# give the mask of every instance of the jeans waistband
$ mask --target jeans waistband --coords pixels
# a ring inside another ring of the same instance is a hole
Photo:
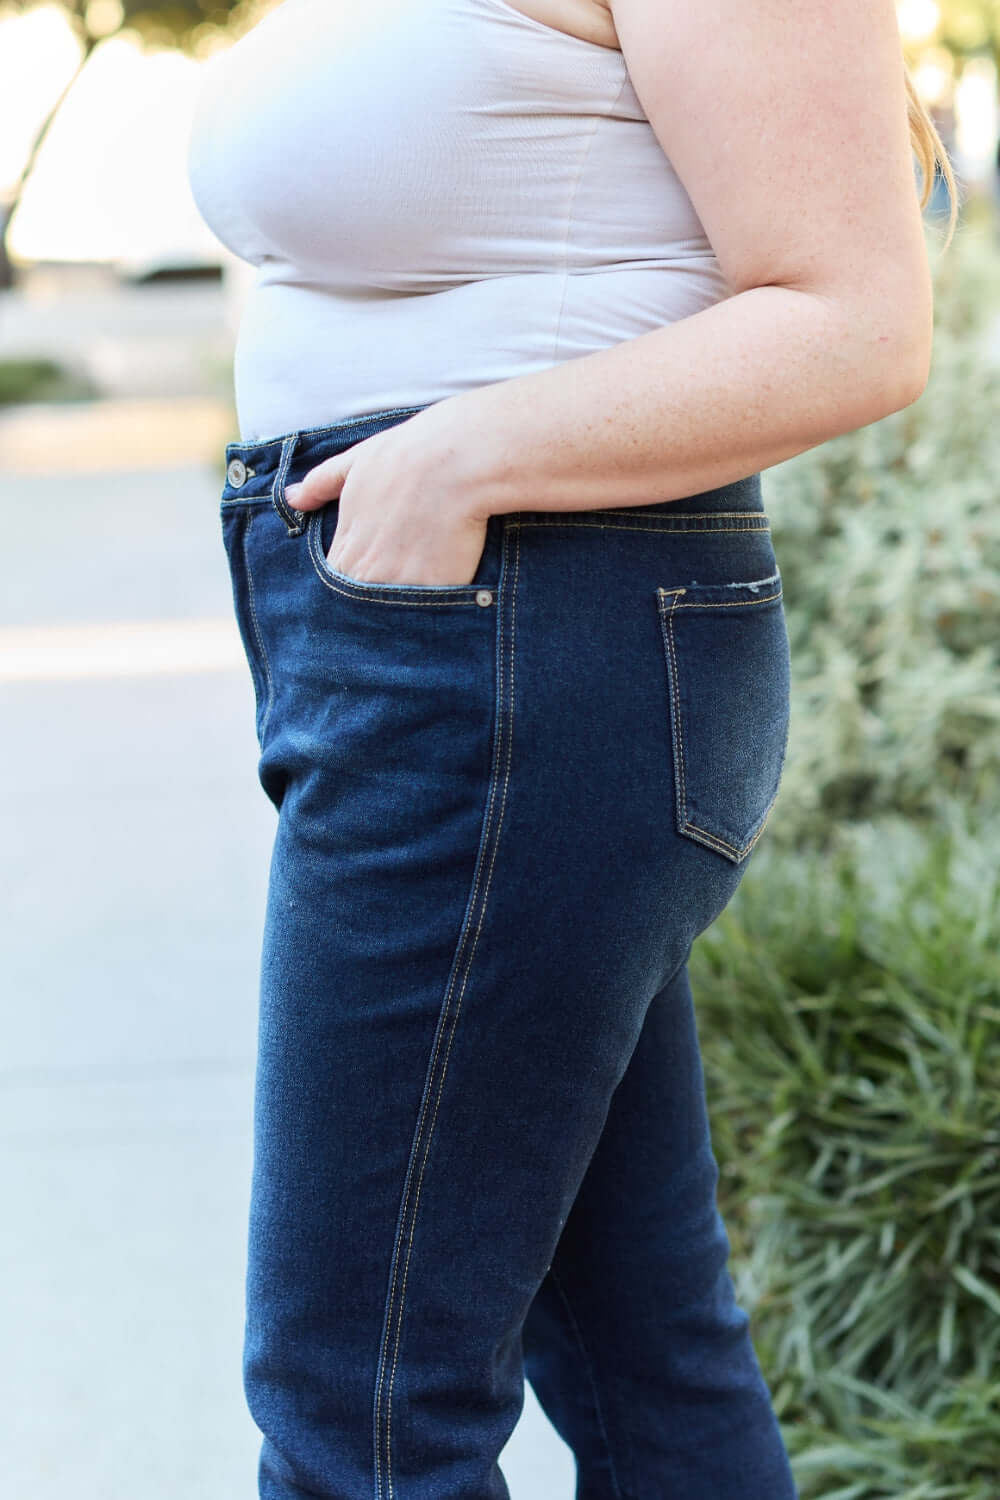
[[[299,481],[316,464],[422,411],[428,403],[415,406],[395,408],[355,416],[324,426],[303,429],[259,439],[229,443],[225,448],[226,474],[222,495],[222,502],[271,502],[293,532],[303,531],[308,516],[291,508],[285,498],[285,485]],[[750,512],[765,517],[760,475],[755,473],[722,486],[678,499],[663,501],[636,502],[636,507],[614,507],[619,514],[640,511],[645,515],[675,516],[680,525],[680,512],[714,514],[721,512]],[[526,489],[524,516],[539,514],[530,508],[530,487]]]
[[[266,438],[229,443],[225,449],[226,473],[222,501],[270,500],[293,532],[304,529],[305,517],[288,506],[284,492],[286,484],[296,482],[318,463],[402,421],[425,408],[421,406],[391,409],[349,418],[325,426],[296,430]]]

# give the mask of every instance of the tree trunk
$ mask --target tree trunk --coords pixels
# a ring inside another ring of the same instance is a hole
[[[11,211],[6,203],[0,202],[0,291],[11,288],[14,284],[14,271],[9,258],[6,247],[6,231]]]
[[[42,146],[61,107],[80,75],[99,39],[85,30],[80,34],[84,50],[76,69],[54,102],[36,134],[23,167],[10,193],[0,200],[0,289],[12,288],[16,283],[16,268],[12,265],[7,249],[6,240],[7,230],[23,196],[24,190],[37,162]]]

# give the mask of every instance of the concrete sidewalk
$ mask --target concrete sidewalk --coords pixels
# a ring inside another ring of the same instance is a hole
[[[258,955],[273,812],[257,785],[252,690],[236,633],[218,525],[217,433],[193,453],[190,426],[160,431],[158,465],[120,466],[130,450],[107,409],[94,409],[66,443],[66,424],[50,426],[47,471],[44,412],[19,414],[22,433],[34,424],[31,451],[8,444],[1,480],[6,585],[0,603],[0,795],[2,880],[0,1130],[3,1142],[0,1252],[6,1488],[32,1500],[252,1500],[259,1433],[244,1406],[240,1375]],[[525,1414],[502,1458],[514,1500],[570,1500],[574,1464],[527,1389]],[[118,467],[73,469],[84,453],[98,454],[101,423]]]

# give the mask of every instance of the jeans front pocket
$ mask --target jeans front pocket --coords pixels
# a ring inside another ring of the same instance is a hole
[[[322,583],[334,593],[357,600],[379,604],[415,606],[424,605],[493,605],[498,594],[503,522],[502,515],[491,516],[487,523],[483,546],[474,577],[467,585],[434,585],[400,584],[355,579],[335,569],[330,563],[327,555],[334,538],[340,502],[335,499],[310,514],[307,524],[307,543],[314,570]]]
[[[657,604],[666,662],[677,830],[737,864],[748,856],[764,827],[777,796],[787,745],[790,711],[790,658],[780,573],[748,582],[697,584],[657,589]]]

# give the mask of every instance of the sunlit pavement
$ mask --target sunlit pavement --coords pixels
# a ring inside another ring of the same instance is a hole
[[[0,423],[4,587],[0,594],[0,865],[3,875],[0,987],[3,1042],[0,1064],[0,1251],[5,1493],[39,1500],[252,1500],[259,1433],[244,1406],[240,1375],[258,949],[273,812],[257,785],[251,685],[235,631],[217,517],[221,470],[209,455],[211,410],[200,438],[168,403],[146,430],[164,468],[149,465],[149,447],[123,468],[135,434],[112,445],[102,470],[98,434],[115,432],[109,409],[91,408],[91,424],[52,408],[45,470],[46,412],[20,412],[21,449]],[[527,1389],[525,1414],[502,1458],[513,1500],[570,1500],[573,1464]]]

